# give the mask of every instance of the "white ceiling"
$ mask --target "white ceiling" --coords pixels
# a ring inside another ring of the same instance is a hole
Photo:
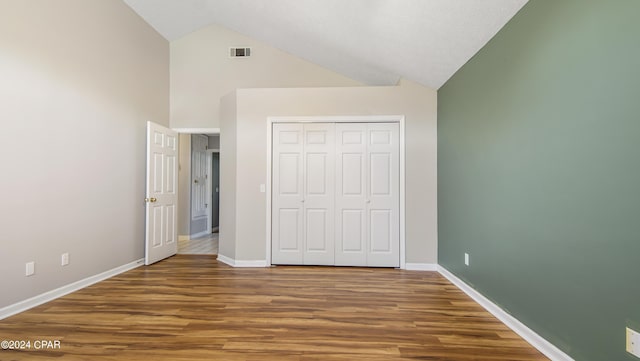
[[[123,0],[170,42],[210,24],[220,25],[260,41],[369,85],[395,85],[401,76],[435,89],[442,85],[504,26],[528,0]]]

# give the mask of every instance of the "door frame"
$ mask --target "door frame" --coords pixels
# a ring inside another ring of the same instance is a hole
[[[187,134],[192,135],[192,134],[215,135],[220,135],[220,128],[190,128],[174,127],[170,128],[180,134]],[[188,218],[191,219],[191,199],[190,183],[189,186],[189,195],[188,199],[189,203],[189,206],[187,210],[188,214]],[[178,196],[178,204],[185,201],[179,194]],[[189,160],[189,167],[191,167],[191,154],[188,158]],[[189,233],[187,237],[191,237],[190,226],[189,229]],[[182,208],[179,204],[178,209]],[[191,178],[191,175],[188,176]],[[180,214],[177,216],[180,217]],[[178,237],[180,238],[180,234]],[[180,154],[177,155],[180,156]]]
[[[194,194],[193,190],[194,184],[194,145],[193,138],[197,136],[206,138],[207,143],[205,147],[204,155],[205,159],[205,179],[206,179],[204,187],[205,192],[204,196],[205,200],[205,231],[193,234],[191,227],[189,237],[192,239],[201,237],[211,234],[210,230],[206,230],[209,220],[209,213],[208,200],[209,192],[208,187],[210,166],[209,161],[210,156],[208,152],[208,136],[204,134],[191,134],[190,175],[189,181],[190,197],[190,211],[190,223],[199,220],[202,216],[195,218],[194,213]]]
[[[271,252],[272,242],[272,157],[273,123],[390,123],[394,122],[399,124],[400,181],[399,188],[399,214],[400,220],[399,231],[400,243],[399,247],[400,259],[400,269],[406,269],[405,238],[405,115],[363,115],[361,116],[273,116],[267,117],[267,166],[266,189],[266,266],[271,266],[272,256]]]
[[[208,175],[206,185],[206,196],[209,202],[212,200],[213,192],[212,182],[213,166],[212,162],[213,158],[212,153],[220,153],[219,149],[206,149],[207,158],[207,173]],[[210,234],[212,231],[212,219],[213,211],[212,213],[213,206],[211,203],[211,207],[207,207],[207,230]]]

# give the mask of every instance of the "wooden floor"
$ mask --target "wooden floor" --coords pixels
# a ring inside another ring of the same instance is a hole
[[[215,261],[215,256],[197,255],[178,255],[149,267],[141,267],[7,319],[0,321],[0,340],[31,340],[32,349],[20,351],[0,350],[0,360],[170,360],[174,361],[199,360],[485,360],[547,360],[542,355],[437,273],[386,269],[315,267],[279,267],[255,269],[236,269]],[[33,340],[60,340],[60,350],[34,350]]]
[[[192,239],[186,239],[178,241],[178,254],[200,254],[217,255],[218,249],[219,240],[218,233],[213,233],[203,237]]]

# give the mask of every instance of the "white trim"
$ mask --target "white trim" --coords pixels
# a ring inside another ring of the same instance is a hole
[[[220,128],[170,128],[173,130],[179,133],[186,134],[203,134],[207,135],[212,134],[220,134]]]
[[[480,305],[538,350],[553,361],[573,361],[573,359],[555,346],[529,328],[521,322],[488,299],[480,293],[440,265],[437,266],[438,272],[441,274]]]
[[[400,122],[404,120],[404,115],[363,115],[361,116],[272,116],[267,118],[269,124],[274,123],[298,123],[302,122],[313,123],[363,123],[386,122]]]
[[[418,271],[438,271],[438,265],[436,264],[420,263],[405,263],[405,270]]]
[[[212,223],[212,207],[213,209],[212,200],[212,173],[213,169],[212,160],[212,156],[213,152],[211,152],[207,149],[205,152],[206,156],[207,168],[206,166],[207,171],[206,184],[205,189],[207,209],[206,211],[207,215],[207,219],[206,230],[211,233]]]
[[[58,288],[8,306],[4,307],[0,309],[0,320],[14,315],[58,298],[114,276],[138,267],[144,264],[144,259],[140,259],[129,263],[86,278]]]
[[[218,254],[217,256],[217,260],[221,262],[230,266],[235,267],[235,260],[226,256],[222,255],[223,254]]]
[[[220,254],[217,255],[217,260],[230,266],[238,268],[258,268],[269,267],[266,260],[236,260]]]
[[[211,232],[210,230],[206,230],[201,232],[200,232],[196,234],[190,235],[190,240],[197,238],[206,236],[212,233]]]
[[[266,267],[270,267],[267,264],[266,260],[236,260],[235,263],[234,267],[243,268],[251,268]]]
[[[178,241],[190,241],[190,235],[178,235]]]
[[[266,200],[266,250],[265,257],[268,266],[271,265],[272,257],[271,250],[272,252],[272,241],[271,237],[272,231],[272,182],[272,147],[273,127],[272,125],[276,119],[268,117],[267,120],[267,155]]]
[[[206,195],[208,203],[210,205],[207,209],[207,229],[212,231],[213,227],[212,228],[213,204],[211,204],[213,193],[212,181],[213,177],[213,166],[212,161],[213,157],[211,156],[215,153],[218,154],[220,153],[219,149],[206,149],[207,161],[207,182],[206,189],[207,195]]]
[[[399,198],[399,218],[400,223],[399,227],[400,235],[400,243],[399,247],[400,259],[400,269],[406,269],[406,243],[405,212],[405,159],[405,117],[400,115],[398,120],[400,129],[399,152],[400,150],[400,163]]]
[[[406,256],[405,201],[405,115],[364,115],[362,116],[277,116],[267,117],[267,154],[266,205],[266,266],[271,266],[271,206],[272,192],[271,194],[272,162],[272,125],[275,123],[317,122],[318,123],[365,123],[388,122],[395,122],[399,123],[400,129],[400,180],[399,188],[400,198],[399,212],[400,220],[400,243],[399,247],[400,259],[400,269],[406,269]]]

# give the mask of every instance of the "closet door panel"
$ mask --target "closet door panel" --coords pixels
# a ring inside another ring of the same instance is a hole
[[[336,215],[335,221],[336,225],[335,237],[336,241],[336,265],[349,266],[367,266],[367,236],[366,181],[367,177],[366,170],[366,155],[367,147],[366,143],[367,125],[362,123],[337,123],[336,128]]]
[[[399,267],[399,233],[400,229],[399,208],[399,123],[278,123],[273,125],[272,252],[272,264],[334,265],[349,266]]]
[[[331,123],[308,123],[303,125],[304,137],[304,209],[305,215],[304,219],[305,229],[303,264],[310,265],[333,265],[335,261],[334,223],[335,199],[335,125]]]
[[[304,238],[303,213],[304,188],[303,181],[303,129],[302,124],[285,124],[275,123],[273,127],[272,175],[273,179],[272,190],[272,264],[303,264],[303,242]]]
[[[367,265],[378,267],[399,267],[399,225],[400,221],[399,214],[399,123],[375,123],[367,125],[367,201],[368,207],[367,216],[368,234]]]

